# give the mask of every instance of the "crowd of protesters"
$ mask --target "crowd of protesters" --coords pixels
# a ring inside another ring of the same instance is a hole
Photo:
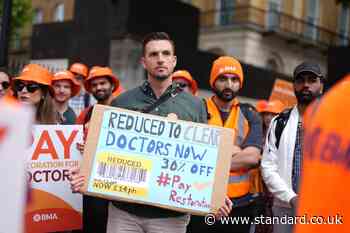
[[[220,57],[213,62],[208,79],[213,95],[205,99],[199,98],[197,83],[187,70],[174,71],[177,61],[174,43],[166,33],[156,32],[144,37],[141,63],[147,73],[147,78],[142,85],[131,90],[123,91],[118,78],[109,67],[94,66],[89,69],[85,64],[73,63],[68,70],[63,70],[53,74],[48,69],[36,64],[26,65],[17,77],[11,77],[4,71],[0,71],[0,97],[9,101],[16,99],[19,103],[32,105],[35,110],[35,124],[82,124],[84,128],[84,141],[88,132],[89,124],[94,104],[108,105],[143,112],[148,109],[147,113],[166,117],[173,112],[179,119],[229,128],[235,132],[234,151],[232,155],[226,202],[216,215],[218,221],[213,225],[206,225],[203,217],[196,216],[145,205],[112,201],[83,195],[83,232],[91,233],[158,232],[180,233],[185,232],[197,233],[214,232],[250,233],[288,233],[293,231],[294,224],[256,224],[252,219],[259,216],[272,217],[295,216],[300,192],[300,185],[303,175],[303,145],[303,116],[309,104],[317,105],[321,98],[325,77],[317,64],[305,62],[296,67],[293,76],[293,83],[297,104],[291,108],[287,108],[278,100],[271,101],[261,100],[254,106],[239,101],[237,97],[247,78],[239,61],[233,57],[225,56]],[[73,169],[70,174],[72,192],[80,192],[86,178],[79,173],[79,169]],[[224,224],[218,220],[223,216],[236,217],[249,217],[249,223]],[[83,154],[85,141],[76,145]],[[156,103],[165,96],[169,96],[164,102]],[[157,105],[154,109],[147,107]],[[348,82],[342,86],[350,86]]]

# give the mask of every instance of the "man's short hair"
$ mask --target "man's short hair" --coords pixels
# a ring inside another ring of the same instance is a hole
[[[175,44],[174,42],[166,32],[153,32],[148,34],[143,38],[142,45],[142,52],[144,56],[145,54],[145,48],[148,42],[149,43],[150,41],[161,40],[166,40],[170,42],[173,48],[174,55],[175,53]]]

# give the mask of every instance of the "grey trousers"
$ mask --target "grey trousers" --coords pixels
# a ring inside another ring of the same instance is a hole
[[[285,218],[285,216],[295,216],[295,214],[292,208],[288,208],[284,207],[273,206],[272,208],[273,216],[275,217],[279,217],[279,219]],[[293,224],[273,224],[273,233],[292,233],[293,231]]]
[[[137,216],[124,211],[117,208],[111,203],[109,205],[109,210],[107,228],[107,233],[169,233],[186,233],[186,228],[188,224],[190,219],[190,215],[186,215],[178,217],[160,218],[146,218]]]

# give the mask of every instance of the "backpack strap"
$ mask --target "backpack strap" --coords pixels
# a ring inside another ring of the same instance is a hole
[[[152,104],[140,110],[143,113],[148,113],[155,109],[157,107],[161,104],[167,101],[169,98],[174,97],[182,91],[178,84],[174,84],[170,89],[168,92],[163,95]]]
[[[249,119],[248,112],[252,112],[256,114],[257,114],[256,108],[252,105],[248,103],[239,103],[239,106],[242,113],[247,120]]]
[[[290,116],[292,109],[293,108],[290,108],[285,110],[276,117],[275,122],[276,120],[275,134],[276,140],[275,145],[277,149],[278,149],[280,142],[281,136],[286,125]]]
[[[204,97],[202,100],[204,104],[206,110],[207,116],[207,118],[208,122],[211,118],[212,117],[210,113],[209,112],[207,104],[207,101]]]

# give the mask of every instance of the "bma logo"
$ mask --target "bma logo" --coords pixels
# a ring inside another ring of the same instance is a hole
[[[232,66],[226,66],[222,68],[220,68],[219,73],[229,72],[233,72],[236,71],[236,67]]]
[[[42,213],[44,214],[35,214],[33,217],[33,221],[36,222],[49,221],[58,220],[58,218],[56,214],[57,213],[44,213],[46,214]]]

